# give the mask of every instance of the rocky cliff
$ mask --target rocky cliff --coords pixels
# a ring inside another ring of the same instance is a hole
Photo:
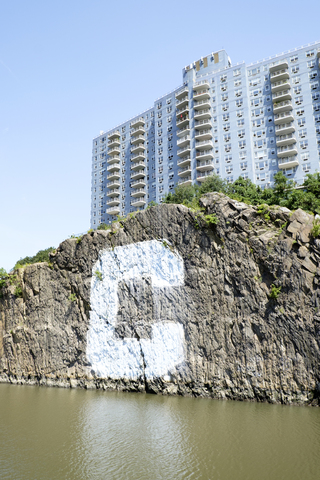
[[[136,391],[301,404],[318,404],[320,396],[320,242],[311,235],[313,217],[300,210],[291,212],[284,208],[264,209],[240,203],[221,194],[211,193],[201,198],[204,213],[194,212],[181,205],[165,204],[142,211],[112,226],[109,231],[95,231],[80,238],[65,240],[51,258],[51,264],[34,264],[18,270],[17,278],[3,289],[0,301],[0,381],[5,382]],[[218,218],[218,224],[212,223],[212,213]]]

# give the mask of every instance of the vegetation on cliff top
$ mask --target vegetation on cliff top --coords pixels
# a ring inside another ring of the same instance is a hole
[[[166,195],[163,202],[170,203],[183,204],[192,208],[199,204],[199,200],[202,195],[209,192],[221,192],[234,199],[253,205],[259,205],[263,204],[272,205],[279,205],[294,210],[300,208],[308,212],[316,214],[320,214],[320,173],[308,174],[301,188],[297,189],[294,181],[290,180],[281,172],[274,175],[274,187],[263,190],[248,179],[244,179],[240,176],[234,183],[228,183],[215,174],[208,176],[201,186],[196,185],[184,186],[177,186],[174,192]]]

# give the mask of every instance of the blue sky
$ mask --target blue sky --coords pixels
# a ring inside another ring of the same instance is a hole
[[[90,183],[92,138],[153,105],[154,100],[181,84],[181,71],[184,66],[215,50],[225,48],[234,64],[241,61],[249,63],[319,40],[320,0],[269,2],[246,1],[164,0],[159,1],[59,0],[48,2],[41,0],[0,0],[0,167],[1,208],[0,213],[0,266],[10,270],[18,259],[59,243],[72,234],[87,231],[90,220]]]

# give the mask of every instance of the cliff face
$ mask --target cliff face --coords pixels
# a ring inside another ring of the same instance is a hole
[[[214,213],[218,219],[218,225],[210,224],[207,218],[180,205],[161,205],[141,212],[121,223],[114,224],[111,231],[96,231],[86,235],[81,240],[69,239],[62,243],[52,257],[52,265],[36,264],[20,270],[16,281],[21,285],[22,297],[17,297],[15,284],[6,287],[0,300],[0,380],[5,382],[140,391],[237,399],[249,399],[283,403],[318,404],[320,394],[320,241],[312,239],[311,233],[313,217],[300,210],[293,213],[280,208],[264,212],[216,193],[201,197],[206,215]]]

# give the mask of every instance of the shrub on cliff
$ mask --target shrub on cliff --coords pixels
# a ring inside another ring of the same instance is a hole
[[[20,260],[15,264],[14,269],[14,270],[21,267],[25,265],[37,263],[42,262],[49,262],[49,253],[55,250],[55,248],[54,247],[50,247],[44,250],[40,250],[35,256],[31,257],[28,256],[24,258],[20,258]]]

